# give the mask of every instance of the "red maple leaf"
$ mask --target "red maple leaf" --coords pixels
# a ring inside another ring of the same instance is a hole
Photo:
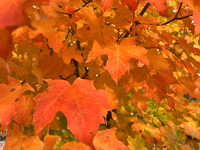
[[[27,17],[25,13],[23,5],[25,1],[26,0],[10,0],[12,1],[6,0],[1,0],[0,3],[0,21],[0,29],[3,28],[10,26],[17,26],[15,27],[21,26],[27,23]]]
[[[138,6],[137,0],[121,0],[122,4],[124,5],[128,5],[129,9],[133,12],[131,13],[134,13]]]
[[[167,4],[166,0],[148,0],[152,3],[154,3],[157,9],[157,11],[161,14],[159,15],[167,16],[168,5]]]
[[[78,140],[89,145],[92,145],[92,140],[94,136],[98,130],[99,123],[105,123],[101,113],[99,106],[103,106],[108,110],[110,110],[110,107],[108,99],[108,94],[101,90],[96,90],[93,85],[94,82],[81,79],[76,79],[71,87],[68,81],[60,80],[47,80],[49,87],[47,92],[38,95],[34,98],[37,103],[37,107],[33,116],[36,127],[36,134],[38,134],[42,129],[46,125],[52,121],[55,115],[58,111],[62,111],[66,117],[68,121],[68,129],[76,136]]]

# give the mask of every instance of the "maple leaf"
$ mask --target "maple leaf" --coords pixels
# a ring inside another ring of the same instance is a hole
[[[6,125],[10,122],[12,118],[17,112],[16,108],[17,106],[16,101],[17,103],[17,100],[21,95],[23,92],[29,90],[34,91],[31,86],[27,83],[26,83],[23,85],[21,85],[21,82],[13,78],[8,78],[9,83],[8,85],[2,84],[0,84],[0,118],[0,122],[2,126],[3,129],[5,129]]]
[[[166,71],[158,71],[156,75],[153,75],[149,78],[148,82],[150,90],[149,92],[149,96],[155,97],[154,98],[157,103],[161,103],[160,102],[165,96],[167,96],[168,89],[166,87],[167,85],[174,84],[178,83],[176,79],[173,75],[173,74],[165,70]]]
[[[155,142],[155,141],[159,143],[160,144],[162,144],[163,143],[161,139],[162,135],[161,137],[161,133],[159,129],[154,127],[150,127],[152,126],[149,124],[145,125],[143,125],[143,129],[142,134],[145,138],[146,136],[147,142]]]
[[[8,65],[12,73],[15,73],[19,75],[27,75],[30,73],[28,71],[19,65],[16,64],[12,61],[8,60],[6,63],[5,60],[1,58],[0,59],[0,67],[4,69],[5,70],[7,70],[5,64],[5,63],[9,64]]]
[[[62,58],[66,64],[69,64],[70,63],[72,58],[79,62],[83,62],[83,57],[81,55],[82,52],[78,50],[76,50],[76,46],[72,46],[68,47],[67,45],[63,45],[62,49],[60,50],[62,50],[61,55]]]
[[[199,140],[200,136],[200,132],[196,129],[198,128],[196,128],[192,125],[190,126],[186,123],[184,123],[184,129],[186,130],[186,134],[191,136],[195,138],[198,138]]]
[[[127,90],[127,91],[131,90],[134,86],[144,86],[148,79],[150,75],[150,73],[149,75],[150,71],[145,64],[144,66],[140,67],[137,66],[130,70],[130,73],[126,73],[125,76],[124,74],[120,80],[120,83],[121,81],[124,85],[124,86]]]
[[[36,126],[36,134],[38,134],[46,124],[51,122],[58,111],[62,111],[66,117],[68,121],[68,129],[76,136],[78,140],[89,145],[91,145],[94,136],[98,129],[99,123],[105,123],[101,113],[99,106],[103,106],[108,110],[110,110],[110,107],[107,93],[101,90],[96,90],[93,85],[94,82],[81,79],[74,80],[72,87],[67,81],[57,80],[54,81],[50,80],[46,80],[49,85],[48,91],[46,93],[42,93],[38,95],[34,98],[37,103],[36,109],[33,115]]]
[[[75,67],[71,64],[68,65],[63,62],[64,61],[59,58],[60,57],[54,56],[46,55],[44,60],[41,60],[39,66],[41,68],[48,71],[48,75],[55,76],[55,77],[61,75],[62,75],[69,76],[67,75],[73,74],[74,68]]]
[[[12,0],[10,1],[6,0],[2,0],[1,2],[0,0],[0,11],[1,9],[0,16],[1,16],[0,21],[0,29],[11,26],[16,26],[16,27],[24,25],[28,23],[27,18],[25,11],[23,7],[25,0]]]
[[[44,139],[44,149],[42,150],[49,150],[53,149],[53,147],[56,141],[60,138],[62,137],[55,135],[50,135],[47,133]]]
[[[91,150],[91,147],[90,147],[85,144],[81,142],[68,142],[59,148],[61,149],[59,150],[67,150],[65,149],[70,150]]]
[[[115,6],[117,9],[116,13],[113,19],[113,17],[108,17],[104,18],[107,19],[105,20],[113,24],[116,24],[114,25],[118,28],[125,27],[125,29],[127,25],[127,28],[131,26],[130,23],[131,22],[133,22],[133,13],[126,7],[122,5],[117,2],[115,2]]]
[[[25,136],[21,129],[18,125],[14,124],[13,127],[14,128],[9,128],[8,130],[7,137],[5,143],[4,150],[8,150],[17,149],[17,150],[21,149],[21,148],[23,141],[24,136]]]
[[[183,143],[182,140],[183,137],[181,132],[177,126],[175,126],[175,124],[171,122],[168,122],[168,126],[163,127],[160,129],[161,131],[162,136],[165,137],[165,141],[164,146],[166,146],[167,145],[176,147],[178,144],[182,144]]]
[[[168,5],[167,4],[166,0],[158,0],[160,1],[154,0],[148,0],[152,3],[154,3],[157,8],[157,11],[161,14],[159,15],[167,16]]]
[[[101,11],[104,11],[109,7],[113,0],[102,0],[103,6],[101,9]]]
[[[180,5],[176,14],[175,11],[180,2],[176,0],[150,0],[146,1],[130,0],[98,0],[94,1],[86,0],[0,0],[0,39],[0,82],[6,84],[0,84],[0,132],[4,133],[8,130],[5,149],[39,149],[44,150],[57,148],[64,149],[95,149],[100,150],[129,149],[152,149],[153,143],[173,149],[198,149],[198,142],[187,137],[200,139],[200,134],[198,125],[199,119],[200,79],[199,74],[200,66],[199,35],[195,34],[194,27],[197,33],[200,33],[200,0],[180,0],[190,7]],[[81,142],[69,142],[59,147],[61,143],[57,145],[60,140],[64,142],[72,140],[71,136]],[[183,93],[197,99],[194,103],[183,97]],[[32,87],[36,88],[35,99],[27,90],[33,91]],[[64,75],[68,81],[60,80],[51,80]],[[78,65],[70,63],[72,58],[78,61]],[[64,136],[50,135],[45,132],[56,134],[62,134]],[[15,79],[21,79],[22,84]],[[8,74],[14,78],[7,78]],[[105,131],[105,127],[112,128]],[[114,112],[108,113],[112,108]],[[149,2],[153,5],[149,8]],[[77,79],[77,73],[81,77]],[[45,77],[50,79],[41,80]],[[80,78],[87,78],[86,81]],[[185,145],[189,143],[190,147]],[[70,136],[69,140],[66,136]],[[54,144],[59,137],[59,140]]]
[[[38,30],[36,30],[30,29],[29,32],[29,36],[30,38],[34,38],[38,35],[41,34],[45,36],[48,40],[48,43],[50,47],[52,47],[55,52],[58,53],[63,45],[63,40],[64,42],[65,38],[63,34],[65,32],[59,31],[58,32],[56,27],[55,29],[54,26],[56,22],[57,21],[53,18],[45,20],[42,20],[38,22],[34,21],[33,23],[32,21],[32,26]]]
[[[78,29],[75,36],[82,41],[94,39],[98,41],[100,41],[105,38],[103,35],[102,31],[103,31],[100,20],[95,14],[92,7],[88,7],[90,8],[82,8],[81,11],[82,14],[80,14],[81,17],[86,18],[86,24],[83,24],[82,27]]]
[[[195,29],[197,33],[200,33],[200,26],[199,28],[200,23],[199,18],[200,20],[200,4],[198,0],[180,0],[187,5],[189,5],[194,11],[193,12],[193,16],[190,16],[190,18],[191,18],[196,22],[196,26]]]
[[[139,102],[143,103],[147,101],[149,97],[148,98],[148,94],[146,90],[144,89],[142,89],[137,91],[133,90],[131,98],[132,98],[131,103],[133,106],[137,104]]]
[[[137,135],[134,139],[129,136],[128,136],[127,140],[129,144],[128,146],[130,150],[147,150],[147,149],[144,144],[144,139],[140,136],[142,135]]]
[[[23,95],[19,97],[18,100],[17,105],[19,106],[15,109],[17,110],[17,114],[15,115],[13,119],[20,125],[23,125],[23,123],[28,126],[29,125],[32,118],[32,113],[34,110],[35,105],[36,105],[34,100],[33,102],[33,96],[31,95]],[[28,120],[30,122],[26,123],[25,121],[27,121]]]
[[[32,39],[33,43],[41,48],[48,48],[47,43],[45,37],[41,34],[38,35],[34,38]]]
[[[38,136],[34,137],[35,136],[29,136],[31,137],[26,137],[23,139],[22,148],[22,149],[33,150],[43,150],[44,144],[39,138]]]
[[[8,55],[14,48],[12,40],[11,31],[9,29],[5,28],[1,29],[0,30],[0,40],[1,38],[0,45],[1,49],[0,50],[0,57],[1,57],[5,60],[7,60],[7,57]]]
[[[127,148],[122,142],[118,140],[115,134],[117,128],[111,128],[113,129],[102,130],[104,131],[99,131],[94,138],[93,143],[94,146],[96,150],[109,150],[107,149],[112,150],[128,150],[128,146]]]
[[[90,52],[88,56],[88,60],[86,62],[90,61],[93,57],[93,59],[104,54],[108,55],[108,60],[106,66],[106,68],[115,82],[120,79],[123,74],[130,69],[130,66],[129,61],[131,58],[135,58],[139,60],[148,66],[149,64],[149,62],[146,55],[147,51],[145,48],[138,46],[134,45],[133,42],[134,44],[133,38],[126,38],[119,45],[112,43],[111,44],[109,48],[106,48],[102,49],[99,44],[95,41],[93,45],[93,49]]]
[[[26,41],[28,37],[28,31],[27,27],[21,27],[19,28],[18,28],[12,32],[12,35],[13,43],[18,43],[22,40]]]
[[[148,51],[147,56],[149,60],[149,68],[152,70],[168,70],[170,66],[170,65],[167,60],[168,59],[164,58],[160,53],[159,55],[156,49],[152,49]]]
[[[171,108],[175,109],[175,100],[172,96],[168,96],[167,99],[170,107],[173,107]]]
[[[121,0],[122,4],[124,5],[128,5],[130,10],[133,12],[131,13],[134,13],[138,6],[137,0]]]

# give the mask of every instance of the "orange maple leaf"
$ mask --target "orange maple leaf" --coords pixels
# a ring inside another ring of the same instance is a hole
[[[99,131],[94,138],[93,143],[96,150],[127,150],[129,149],[125,144],[118,140],[115,134],[115,133],[117,129],[118,128],[111,128],[113,129],[102,130],[104,131]]]
[[[160,102],[165,96],[167,96],[168,89],[166,89],[166,86],[172,84],[176,84],[178,83],[176,79],[171,72],[165,71],[158,71],[156,75],[154,75],[150,76],[149,81],[148,79],[149,89],[150,87],[149,96],[155,97],[154,98],[157,103],[161,103]]]
[[[56,141],[60,138],[62,138],[60,136],[56,135],[50,135],[47,133],[44,139],[44,144],[45,142],[43,150],[49,150],[53,149],[53,147]]]
[[[189,17],[192,19],[196,22],[196,26],[195,29],[197,33],[200,33],[200,20],[199,22],[200,16],[200,1],[198,0],[181,0],[184,4],[189,5],[194,11],[193,12],[193,16]]]
[[[108,60],[106,66],[106,68],[115,82],[117,82],[125,72],[129,70],[130,68],[129,60],[132,58],[135,58],[139,60],[148,66],[149,64],[149,60],[148,60],[146,55],[147,51],[145,48],[138,46],[137,47],[134,43],[134,38],[125,38],[120,44],[120,45],[112,43],[111,43],[109,48],[106,48],[102,49],[99,44],[95,41],[93,45],[93,49],[89,53],[87,62],[95,58],[104,54],[108,55]]]
[[[19,97],[18,100],[17,105],[19,106],[15,109],[17,110],[17,114],[15,115],[13,119],[19,124],[22,125],[27,125],[27,127],[30,123],[31,118],[32,120],[32,113],[34,110],[35,105],[36,105],[35,101],[33,101],[33,96],[31,95],[23,95]],[[27,121],[28,119],[28,123],[24,121]]]
[[[92,140],[95,134],[98,130],[99,123],[105,123],[101,113],[99,106],[103,106],[108,110],[110,110],[110,107],[108,99],[108,94],[101,90],[96,90],[93,85],[94,82],[81,79],[76,79],[71,87],[68,81],[60,80],[56,80],[54,81],[50,80],[46,80],[49,85],[48,91],[46,93],[42,93],[38,95],[34,98],[37,103],[36,109],[33,115],[36,126],[36,134],[38,134],[42,129],[46,125],[52,121],[55,115],[58,111],[62,111],[68,120],[68,129],[76,136],[78,140],[89,145],[92,145]]]
[[[13,78],[8,78],[9,84],[10,85],[0,84],[0,118],[0,122],[2,126],[3,129],[5,129],[6,125],[10,122],[13,116],[17,113],[17,108],[16,110],[17,105],[16,102],[17,102],[19,97],[21,96],[23,92],[29,90],[34,91],[31,86],[27,83],[26,83],[22,86],[20,81],[17,80]]]
[[[85,144],[81,142],[68,142],[59,148],[61,149],[59,150],[91,150],[91,147],[90,147]]]
[[[40,22],[34,21],[32,22],[32,26],[37,29],[35,30],[29,29],[29,36],[30,38],[34,38],[38,35],[41,34],[47,38],[48,39],[48,43],[50,47],[52,47],[55,52],[58,53],[63,45],[63,41],[65,40],[64,34],[62,33],[65,33],[61,31],[57,31],[57,28],[54,28],[54,26],[56,22],[57,21],[53,18],[49,18],[51,19],[44,20],[38,21]]]

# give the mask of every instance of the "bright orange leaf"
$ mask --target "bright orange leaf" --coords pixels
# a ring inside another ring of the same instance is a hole
[[[44,143],[40,140],[38,136],[34,137],[35,136],[29,136],[31,137],[27,137],[23,139],[22,148],[22,150],[43,150]]]
[[[68,120],[68,128],[77,138],[79,140],[89,145],[92,145],[92,140],[96,132],[97,132],[99,123],[103,123],[104,121],[102,115],[100,111],[99,106],[103,106],[108,110],[110,110],[110,104],[109,106],[108,96],[105,92],[100,90],[96,90],[93,85],[94,82],[81,79],[77,79],[71,86],[67,81],[57,80],[54,81],[50,80],[45,80],[49,85],[48,91],[44,93],[39,94],[34,98],[37,103],[37,107],[33,116],[34,117],[34,121],[36,125],[36,134],[38,134],[48,123],[52,121],[55,115],[58,111],[62,111],[65,115]]]
[[[19,106],[15,109],[17,110],[17,114],[15,115],[13,119],[18,123],[18,124],[23,125],[23,123],[26,123],[24,124],[29,125],[31,120],[32,120],[32,113],[34,110],[35,105],[36,105],[34,100],[33,102],[33,96],[31,95],[23,95],[19,97],[17,102],[15,103]],[[26,122],[27,121],[29,122]]]
[[[93,49],[90,51],[87,62],[88,61],[104,54],[108,55],[108,60],[106,66],[106,68],[111,75],[111,76],[115,81],[116,82],[120,79],[123,74],[130,69],[130,66],[129,61],[131,58],[135,58],[139,60],[148,66],[149,64],[149,62],[146,55],[147,51],[145,48],[138,46],[134,45],[134,39],[130,38],[125,38],[120,44],[120,45],[115,44],[115,45],[111,43],[111,44],[110,48],[106,48],[102,49],[96,41],[95,41],[93,45]]]
[[[99,131],[94,138],[93,143],[96,150],[109,150],[107,149],[112,150],[128,150],[128,147],[124,145],[120,140],[119,142],[115,134],[116,130],[116,128],[111,128],[113,129],[108,129],[103,131]]]
[[[44,149],[42,150],[53,150],[53,147],[55,143],[60,137],[61,136],[54,135],[50,135],[47,133],[44,139]]]
[[[31,86],[27,83],[23,85],[21,85],[21,82],[13,78],[8,78],[9,84],[10,85],[0,84],[0,118],[0,122],[2,126],[3,129],[5,129],[7,124],[11,121],[12,117],[17,113],[17,108],[16,110],[17,105],[18,97],[19,99],[22,94],[22,93],[28,90],[34,91]]]
[[[21,149],[23,141],[23,139],[25,136],[24,134],[18,125],[14,124],[13,128],[8,130],[7,137],[6,142],[5,140],[5,145],[4,150],[19,149]]]
[[[65,149],[70,150],[91,150],[91,147],[90,147],[83,143],[79,142],[80,143],[76,142],[68,142],[59,148],[61,149],[59,150],[67,150]]]

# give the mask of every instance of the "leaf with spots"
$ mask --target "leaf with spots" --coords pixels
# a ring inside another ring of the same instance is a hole
[[[0,122],[2,126],[3,129],[5,129],[7,124],[11,121],[12,117],[17,113],[18,102],[17,104],[18,99],[22,94],[24,92],[28,90],[34,91],[31,86],[27,83],[23,85],[21,85],[21,82],[13,78],[8,78],[9,83],[8,85],[2,84],[0,84],[0,118]]]
[[[13,119],[18,123],[18,124],[23,125],[23,124],[28,126],[29,125],[32,118],[32,113],[33,115],[34,108],[36,104],[34,100],[33,102],[33,95],[26,94],[26,96],[24,93],[23,95],[19,97],[17,101],[16,100],[18,107],[15,109],[17,110],[17,114],[15,115]]]
[[[68,121],[68,129],[76,136],[78,140],[88,145],[92,145],[92,140],[94,136],[98,130],[98,125],[101,123],[105,123],[101,113],[99,106],[103,106],[106,110],[110,110],[110,106],[107,93],[101,90],[96,90],[93,85],[93,82],[91,81],[80,79],[76,79],[72,85],[69,84],[69,82],[62,80],[54,80],[47,79],[49,80],[45,80],[49,86],[47,92],[37,95],[34,99],[37,103],[36,109],[34,115],[33,113],[34,120],[36,127],[36,134],[38,134],[46,125],[52,121],[55,115],[58,111],[62,111],[66,117]]]

